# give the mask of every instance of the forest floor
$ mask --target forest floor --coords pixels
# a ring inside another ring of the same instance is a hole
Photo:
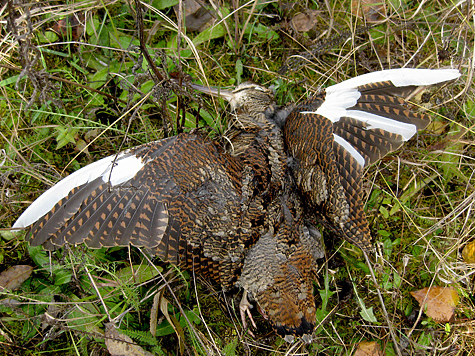
[[[123,353],[123,342],[111,346],[111,322],[121,315],[120,334],[129,336],[128,354],[198,355],[475,355],[475,246],[472,235],[475,220],[471,213],[475,199],[474,178],[474,137],[475,109],[473,79],[475,9],[472,1],[335,1],[213,1],[199,5],[193,1],[159,0],[144,2],[144,41],[163,78],[157,84],[139,50],[135,1],[80,1],[16,2],[9,0],[1,7],[0,22],[0,271],[19,286],[0,290],[0,353],[16,355],[102,355]],[[274,89],[279,104],[303,101],[330,85],[367,72],[400,67],[429,68],[458,68],[463,75],[457,80],[412,99],[420,110],[430,113],[432,124],[400,149],[369,168],[363,177],[367,196],[365,208],[371,226],[378,258],[373,266],[367,265],[359,248],[325,234],[327,258],[314,288],[319,307],[317,326],[312,344],[284,342],[256,311],[252,311],[258,326],[254,338],[243,331],[237,307],[241,295],[224,295],[218,286],[159,261],[149,261],[140,250],[123,248],[89,250],[79,246],[48,253],[25,243],[25,231],[13,232],[8,229],[32,201],[61,178],[94,161],[131,147],[198,127],[214,139],[221,139],[227,124],[227,103],[194,92],[185,86],[190,81],[228,88],[249,80]],[[435,308],[445,315],[427,316],[430,305],[421,306],[412,294],[429,287],[450,293],[442,298],[434,297]],[[183,86],[172,90],[169,78],[179,79]],[[380,304],[376,290],[382,294],[385,308]],[[372,266],[378,285],[369,277]],[[390,330],[397,336],[398,344],[394,345]],[[17,265],[28,266],[11,272]],[[150,331],[151,324],[156,330],[156,337]]]

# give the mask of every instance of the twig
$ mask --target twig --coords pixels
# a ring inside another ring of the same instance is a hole
[[[127,102],[123,100],[112,95],[99,90],[93,88],[89,86],[85,85],[75,82],[59,77],[53,75],[49,75],[48,78],[51,79],[68,84],[82,88],[99,94],[103,96],[107,97],[116,101],[119,101],[125,104]],[[4,64],[0,64],[0,67],[6,69],[13,70],[21,72],[22,68],[14,66]]]
[[[145,43],[144,36],[144,30],[143,19],[142,8],[140,0],[135,0],[136,8],[136,19],[139,39],[141,51],[147,61],[149,65],[159,82],[164,81],[164,77],[161,74],[158,69],[155,65],[147,50]]]
[[[366,251],[362,249],[363,254],[368,265],[369,270],[374,284],[375,284],[376,289],[381,305],[383,314],[389,329],[390,334],[394,344],[394,348],[398,356],[403,356],[399,348],[399,344],[397,340],[397,337],[395,333],[394,328],[389,318],[385,305],[384,300],[380,291],[379,285],[373,271],[372,264]]]

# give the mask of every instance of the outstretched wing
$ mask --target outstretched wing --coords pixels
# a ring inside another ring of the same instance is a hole
[[[346,81],[327,88],[324,95],[315,97],[299,106],[288,116],[284,129],[285,140],[292,156],[296,159],[294,174],[301,191],[309,197],[312,202],[325,217],[327,224],[351,242],[363,248],[371,248],[371,240],[368,224],[364,215],[360,181],[363,169],[399,147],[419,130],[426,127],[430,121],[429,116],[412,111],[405,106],[405,101],[401,97],[413,91],[418,86],[434,84],[458,78],[461,74],[456,70],[448,69],[444,70],[408,69],[403,68],[370,73]]]
[[[22,214],[13,227],[18,228],[33,224],[28,237],[32,245],[42,245],[48,249],[53,250],[65,244],[78,244],[83,243],[92,248],[133,245],[146,247],[164,260],[194,268],[208,268],[210,273],[221,274],[233,263],[238,263],[243,257],[245,244],[250,244],[246,239],[253,237],[251,220],[260,214],[258,199],[251,202],[248,209],[242,209],[241,189],[243,168],[240,161],[223,153],[213,142],[199,135],[183,134],[174,137],[146,144],[98,161],[72,174],[47,191]],[[231,279],[231,275],[226,276],[212,275],[214,279],[226,285],[221,278]]]

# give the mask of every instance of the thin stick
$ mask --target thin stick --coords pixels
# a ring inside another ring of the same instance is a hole
[[[380,301],[383,313],[384,316],[389,329],[390,334],[394,344],[394,348],[398,356],[402,356],[394,329],[388,315],[382,295],[380,291],[380,288],[376,278],[372,267],[372,263],[369,258],[369,257],[366,252],[362,249],[363,254],[368,265],[373,282],[375,284],[377,293]]]

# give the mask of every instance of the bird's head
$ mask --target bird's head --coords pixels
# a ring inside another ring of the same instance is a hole
[[[223,89],[195,84],[191,84],[192,88],[201,92],[204,93],[223,98],[229,102],[233,111],[242,110],[252,115],[254,113],[263,113],[274,101],[274,97],[273,92],[269,89],[251,82],[244,82],[232,90]]]

